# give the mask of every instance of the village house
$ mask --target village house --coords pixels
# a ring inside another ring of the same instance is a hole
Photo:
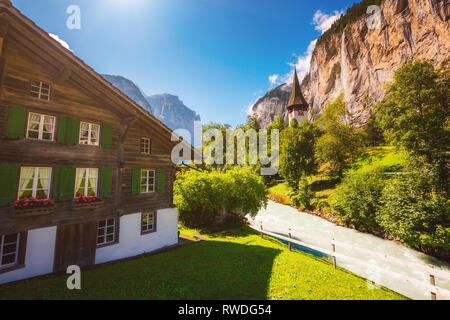
[[[70,265],[86,266],[138,255],[178,243],[177,211],[173,204],[173,171],[175,167],[171,160],[171,151],[176,142],[171,141],[172,131],[120,91],[22,14],[7,0],[0,0],[0,284],[26,278],[65,270]]]

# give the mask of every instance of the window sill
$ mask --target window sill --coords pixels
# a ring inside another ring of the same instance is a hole
[[[107,247],[115,245],[120,243],[118,242],[120,241],[114,241],[114,242],[103,244],[99,244],[95,247],[98,249]]]
[[[26,141],[34,142],[45,143],[54,144],[58,142],[55,140],[48,140],[33,138],[26,137],[25,140]]]
[[[20,269],[24,268],[27,266],[24,264],[19,264],[21,265],[17,265],[5,268],[0,268],[0,274],[6,273]]]
[[[158,231],[156,230],[146,231],[142,231],[141,229],[141,235],[145,235],[155,233]]]

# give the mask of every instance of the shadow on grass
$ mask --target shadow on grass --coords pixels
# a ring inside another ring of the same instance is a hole
[[[325,179],[314,181],[314,182],[310,184],[311,190],[314,192],[319,192],[324,190],[333,189],[337,186],[336,185],[340,182],[340,179],[338,178],[323,178]]]
[[[186,246],[161,254],[105,266],[82,272],[82,290],[67,290],[66,285],[67,276],[51,276],[47,278],[28,280],[8,285],[0,286],[0,299],[172,299],[219,299],[223,300],[232,299],[266,299],[273,266],[273,261],[282,250],[264,247],[217,241],[204,241],[191,246]],[[246,230],[236,230],[233,232],[245,234]]]

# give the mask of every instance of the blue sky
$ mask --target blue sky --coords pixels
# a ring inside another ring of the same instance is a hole
[[[296,0],[41,0],[37,1],[23,0],[11,0],[15,6],[47,32],[54,34],[66,42],[74,53],[98,72],[124,76],[135,82],[146,94],[169,93],[177,95],[186,105],[200,114],[204,122],[221,122],[235,126],[245,122],[248,107],[270,88],[286,80],[292,68],[289,64],[295,62],[300,73],[307,71],[309,59],[307,52],[313,48],[311,44],[342,10],[350,6],[354,2],[349,0],[318,1]],[[70,30],[66,27],[67,7],[74,4],[81,8],[81,30]]]

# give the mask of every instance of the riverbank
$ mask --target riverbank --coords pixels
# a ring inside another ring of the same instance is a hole
[[[402,245],[394,241],[389,241],[368,233],[363,233],[356,230],[336,225],[320,217],[304,212],[299,212],[296,208],[269,201],[267,208],[261,209],[253,221],[258,226],[262,223],[264,230],[287,237],[288,232],[292,232],[292,237],[307,244],[329,251],[331,247],[331,240],[334,239],[339,243],[347,244],[347,246],[336,245],[336,252],[353,259],[354,260],[337,259],[338,265],[362,277],[373,280],[375,282],[414,299],[430,299],[430,293],[425,290],[429,283],[429,274],[423,271],[431,264],[437,268],[450,273],[450,264]],[[399,274],[405,277],[416,280],[424,285],[418,287],[377,271],[384,270]],[[419,266],[418,268],[406,268],[381,258],[385,256],[392,257],[407,264]],[[450,291],[450,279],[444,278],[436,278],[436,284],[444,289]],[[347,247],[355,246],[363,250],[352,250]],[[355,260],[364,262],[368,265],[359,265]],[[371,252],[377,256],[367,255],[363,252]]]

